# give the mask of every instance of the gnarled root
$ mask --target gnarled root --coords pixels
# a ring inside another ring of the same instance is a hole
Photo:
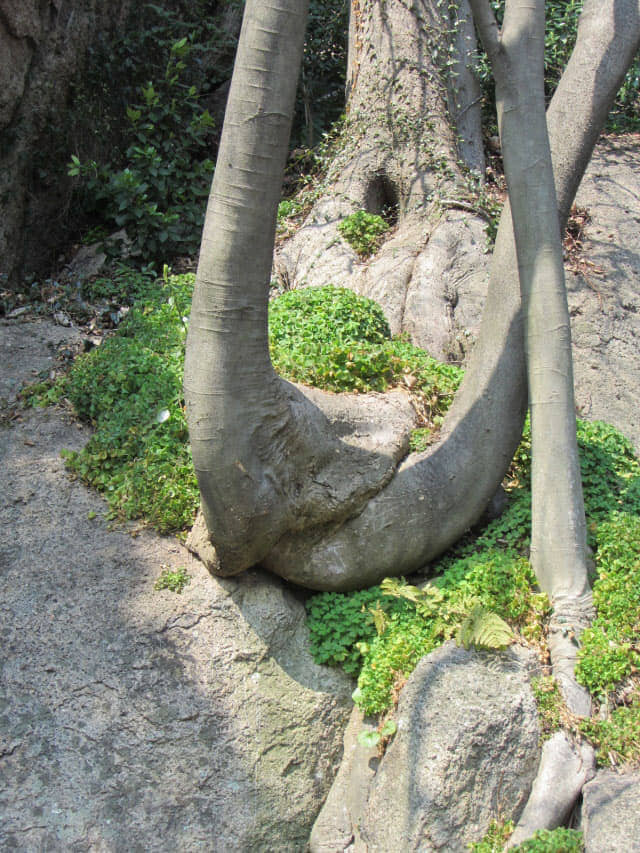
[[[509,848],[518,845],[534,834],[538,829],[553,829],[565,823],[585,783],[593,777],[595,761],[594,750],[589,744],[575,745],[564,732],[558,731],[545,744],[543,748],[538,772],[528,801],[523,813],[509,842]]]
[[[558,731],[544,744],[537,775],[528,801],[508,845],[512,847],[521,843],[540,829],[553,829],[565,823],[584,786],[594,775],[595,755],[592,745],[574,743],[564,731]],[[550,623],[548,638],[553,676],[557,681],[568,709],[572,715],[587,717],[591,715],[591,699],[587,690],[577,683],[574,672],[581,632],[592,622],[594,614],[592,595],[590,590],[581,596],[556,595],[553,600],[554,610]]]

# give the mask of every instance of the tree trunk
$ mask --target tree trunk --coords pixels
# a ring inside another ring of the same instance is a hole
[[[526,402],[520,301],[509,213],[504,216],[494,253],[491,283],[481,331],[464,383],[445,422],[439,443],[423,454],[406,456],[410,419],[397,394],[392,407],[401,414],[391,434],[383,435],[380,416],[356,414],[362,398],[305,392],[306,396],[274,376],[268,357],[266,320],[270,257],[282,169],[286,152],[284,105],[279,94],[292,65],[274,60],[264,63],[245,58],[245,46],[240,51],[208,214],[188,343],[185,386],[196,468],[201,486],[205,529],[193,544],[215,572],[234,573],[258,561],[290,580],[317,589],[346,589],[371,585],[387,575],[409,573],[440,553],[477,520],[502,479],[519,440]],[[559,90],[558,115],[574,100],[577,120],[586,115],[601,128],[626,65],[625,52],[637,48],[638,26],[614,35],[605,28],[600,42],[579,38],[577,64],[586,76],[605,76],[612,85],[595,87],[590,96]],[[572,138],[574,161],[559,172],[557,191],[561,211],[567,210],[595,140],[591,125]],[[366,189],[380,151],[364,150],[360,137],[354,140],[359,155],[351,165],[337,162],[350,186]],[[264,25],[275,34],[268,48],[276,52],[279,28],[284,27],[280,44],[288,59],[295,40],[289,28],[300,7],[288,0],[290,12]],[[421,220],[410,218],[405,200],[421,198],[423,215],[430,207],[429,195],[418,188],[402,197],[407,226],[415,234]],[[278,114],[278,140],[268,149],[278,153],[266,158],[265,141],[272,139],[265,117]],[[437,170],[417,183],[425,187],[453,179]],[[626,0],[587,1],[586,5],[615,10]],[[256,0],[246,6],[248,18],[266,13]],[[553,130],[556,151],[561,151],[565,128]],[[387,38],[391,21],[377,10]],[[241,79],[249,75],[251,102]],[[245,179],[256,162],[262,173]],[[243,26],[243,42],[254,31]],[[259,68],[268,81],[260,89]],[[207,549],[210,536],[218,553]],[[341,205],[332,195],[326,204]],[[331,401],[335,412],[324,415]],[[368,166],[358,175],[356,164]],[[252,49],[264,55],[261,43]]]
[[[413,418],[408,402],[396,394],[385,402],[383,411],[374,418],[366,404],[359,413],[350,401],[319,393],[306,397],[276,375],[269,359],[267,327],[268,292],[278,204],[286,156],[299,66],[302,52],[306,11],[306,0],[286,0],[277,6],[254,0],[247,4],[206,220],[192,308],[185,365],[185,391],[194,463],[200,487],[202,516],[191,542],[206,558],[211,569],[227,575],[237,573],[261,560],[287,531],[354,513],[392,477],[397,463],[406,452]],[[206,544],[207,538],[214,540],[216,554]]]

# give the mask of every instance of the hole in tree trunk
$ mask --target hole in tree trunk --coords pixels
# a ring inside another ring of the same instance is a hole
[[[396,226],[398,219],[398,212],[399,200],[397,191],[395,186],[385,173],[380,173],[373,176],[368,185],[365,196],[365,207],[367,212],[381,216],[389,226]]]

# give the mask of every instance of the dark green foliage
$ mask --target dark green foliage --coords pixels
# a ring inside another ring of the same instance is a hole
[[[407,611],[407,606],[393,597],[384,595],[378,587],[365,590],[349,594],[323,593],[312,596],[307,605],[310,634],[310,650],[316,662],[331,665],[340,665],[350,674],[357,674],[363,661],[359,644],[371,641],[376,634],[375,620],[372,611],[380,606],[386,614]]]
[[[338,230],[343,237],[361,257],[368,257],[376,252],[381,242],[383,235],[389,230],[389,226],[381,216],[369,213],[364,210],[359,210],[342,220],[338,225]]]
[[[159,260],[161,256],[195,253],[199,245],[204,214],[214,164],[209,156],[212,147],[213,121],[209,113],[201,108],[195,86],[185,86],[183,77],[190,48],[188,38],[184,37],[171,46],[164,75],[142,87],[140,102],[126,107],[130,142],[124,154],[123,163],[109,162],[100,165],[94,161],[84,163],[74,154],[68,173],[82,180],[86,207],[110,230],[124,228],[131,243],[128,253],[142,264]]]
[[[82,297],[92,303],[103,301],[120,305],[130,305],[137,301],[143,301],[151,295],[151,291],[157,289],[156,281],[157,277],[152,266],[135,269],[121,261],[115,260],[110,268],[110,274],[82,282]]]
[[[348,5],[346,0],[310,0],[302,67],[296,102],[293,130],[293,145],[302,145],[311,148],[338,118],[344,110],[348,23]]]
[[[545,88],[548,100],[552,97],[573,49],[576,39],[578,19],[584,0],[547,0],[545,7],[546,22],[545,33]],[[639,97],[640,71],[640,60],[636,58],[628,72],[616,99],[615,106],[609,121],[610,128],[617,132],[637,129],[640,124]],[[480,60],[480,75],[487,101],[491,106],[489,115],[495,115],[493,87],[488,61],[483,53]],[[501,23],[504,9],[504,0],[491,0],[497,18]]]

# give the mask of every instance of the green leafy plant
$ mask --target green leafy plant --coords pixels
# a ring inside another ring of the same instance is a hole
[[[514,634],[509,625],[495,613],[484,608],[480,605],[476,605],[462,623],[458,629],[456,636],[457,643],[467,649],[473,646],[480,649],[488,649],[501,650],[507,647],[514,640]]]
[[[108,228],[126,230],[129,256],[143,263],[158,260],[161,256],[193,253],[198,249],[205,207],[214,165],[208,155],[214,124],[209,112],[200,108],[196,86],[185,87],[181,77],[186,67],[185,60],[191,49],[189,39],[185,36],[172,44],[163,78],[142,86],[138,103],[127,107],[126,114],[132,140],[124,155],[124,168],[112,162],[100,165],[94,161],[82,162],[76,154],[71,157],[68,173],[82,181],[86,203]]]
[[[545,676],[532,680],[531,684],[538,710],[539,719],[542,732],[542,740],[545,740],[561,728],[566,713],[565,704],[556,680],[550,676]]]
[[[393,370],[390,354],[386,345],[390,337],[389,327],[382,311],[373,301],[358,296],[349,290],[329,286],[287,292],[271,303],[269,316],[271,355],[275,369],[284,377],[331,390],[383,390],[391,381]]]
[[[640,761],[640,690],[632,698],[632,704],[628,706],[624,705],[613,710],[607,719],[602,720],[595,718],[582,721],[579,726],[582,734],[589,738],[597,747],[597,757],[599,765],[607,765],[611,763],[615,765],[638,765]]]
[[[473,853],[502,853],[506,844],[514,829],[513,821],[509,820],[505,822],[496,820],[492,820],[484,837],[478,842],[469,844],[469,850]]]
[[[536,591],[536,582],[525,556],[528,552],[530,521],[530,433],[528,424],[505,486],[509,503],[502,515],[458,543],[430,569],[437,577],[422,589],[388,578],[376,591],[405,600],[407,609],[397,613],[388,611],[384,631],[359,640],[354,664],[361,661],[356,702],[368,713],[382,712],[391,706],[395,680],[408,677],[420,658],[457,633],[476,608],[495,613],[525,639],[537,643],[542,642],[544,621],[549,611],[549,601]],[[587,516],[599,569],[593,593],[599,614],[592,628],[583,635],[577,676],[597,695],[609,696],[626,680],[637,678],[640,629],[638,618],[640,611],[640,466],[628,441],[614,428],[598,422],[578,422],[578,432]],[[554,682],[542,680],[536,688],[544,730],[550,732],[562,717],[562,704]],[[620,740],[620,754],[633,755],[628,744],[622,748],[622,736],[611,728],[600,735],[604,744],[606,736]],[[631,726],[637,704],[635,697],[630,710],[623,712],[619,719]]]
[[[190,583],[191,578],[184,567],[179,567],[174,569],[164,566],[161,574],[154,584],[154,590],[168,590],[176,593],[181,594],[186,586]]]
[[[365,258],[375,253],[379,247],[383,236],[389,229],[388,223],[381,216],[360,210],[342,220],[338,225],[338,230],[343,237],[361,257]]]
[[[67,466],[85,482],[103,492],[109,503],[112,517],[147,519],[162,532],[183,529],[192,523],[198,503],[199,495],[192,465],[182,401],[182,375],[186,329],[181,314],[190,299],[193,275],[175,277],[149,288],[127,315],[114,335],[105,340],[101,346],[77,358],[68,377],[58,383],[55,389],[58,396],[65,395],[73,405],[79,417],[96,427],[93,436],[81,451],[65,452]],[[176,298],[182,310],[176,311]]]
[[[392,719],[388,719],[376,730],[365,730],[360,732],[357,739],[360,744],[367,748],[371,748],[379,746],[386,740],[392,737],[397,732],[397,724]]]
[[[329,286],[287,292],[271,302],[269,315],[271,358],[275,368],[285,378],[334,391],[382,391],[394,385],[409,387],[423,418],[422,439],[428,434],[432,437],[444,415],[462,378],[462,371],[457,366],[438,362],[403,338],[391,338],[387,322],[379,306],[371,300],[358,296],[350,290]]]
[[[561,827],[554,830],[539,830],[531,838],[519,845],[509,848],[516,853],[581,853],[583,847],[582,832]],[[470,853],[502,853],[514,829],[513,820],[504,822],[493,820],[487,832],[481,841],[469,845]]]
[[[576,830],[560,827],[553,830],[538,830],[531,838],[511,849],[520,853],[580,853],[584,850],[582,833]]]
[[[322,593],[313,596],[307,603],[308,624],[310,633],[310,651],[317,663],[342,666],[348,674],[357,674],[362,664],[362,644],[372,640],[377,633],[373,611],[378,605],[388,614],[394,611],[400,611],[405,609],[392,598],[384,595],[379,588],[375,587],[370,589],[350,594]]]
[[[640,650],[638,646],[640,631],[640,512],[612,512],[609,520],[598,525],[595,532],[599,572],[594,587],[594,600],[597,610],[597,616],[592,626],[583,633],[576,674],[579,680],[596,696],[606,701],[608,695],[621,682],[640,670]],[[637,502],[638,469],[627,481],[622,502]]]

